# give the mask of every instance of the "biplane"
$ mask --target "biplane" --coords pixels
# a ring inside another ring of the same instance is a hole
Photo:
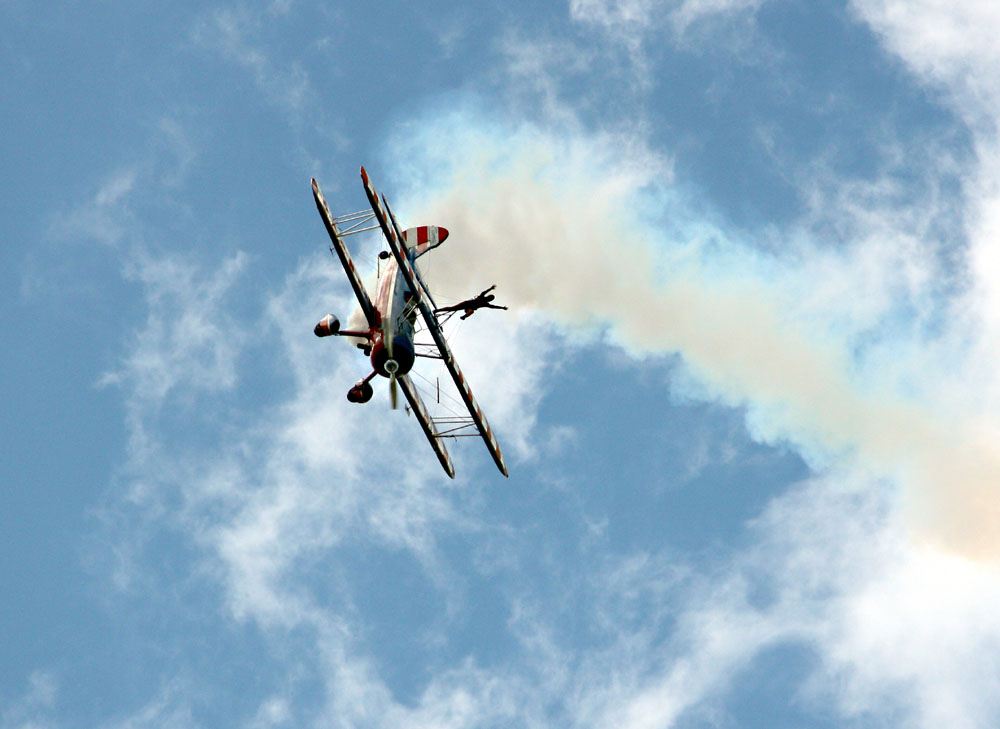
[[[501,449],[446,341],[435,304],[417,266],[417,258],[444,242],[449,233],[445,227],[429,225],[401,230],[386,198],[377,194],[363,166],[361,175],[371,209],[337,217],[332,216],[317,182],[312,178],[313,197],[331,240],[330,250],[341,261],[365,319],[366,328],[341,329],[339,320],[330,313],[313,328],[317,337],[344,336],[354,338],[357,345],[370,359],[373,371],[351,387],[347,395],[349,402],[366,403],[373,397],[372,381],[377,374],[388,379],[392,404],[396,408],[397,386],[401,390],[446,473],[454,479],[454,467],[444,443],[444,439],[479,434],[501,473],[508,475]],[[469,417],[433,418],[425,406],[409,374],[416,360],[420,356],[441,360],[454,382]],[[390,250],[378,254],[387,264],[380,266],[375,301],[370,298],[350,256],[344,240],[348,236],[380,228]],[[419,317],[431,343],[418,343],[414,338],[420,327]]]

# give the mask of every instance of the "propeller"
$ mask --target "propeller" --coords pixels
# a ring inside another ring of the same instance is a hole
[[[388,317],[383,318],[383,341],[386,347],[387,359],[384,365],[385,370],[389,376],[390,384],[390,400],[392,409],[397,409],[398,397],[396,377],[396,373],[398,369],[398,363],[393,357],[393,338],[388,326]]]
[[[390,399],[392,409],[396,410],[398,400],[396,372],[398,368],[398,365],[396,361],[392,359],[388,359],[385,364],[385,368],[390,376]]]

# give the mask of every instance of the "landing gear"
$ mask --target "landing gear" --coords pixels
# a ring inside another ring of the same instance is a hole
[[[373,388],[368,380],[362,380],[357,383],[348,391],[347,396],[348,401],[355,403],[367,403],[373,396]]]

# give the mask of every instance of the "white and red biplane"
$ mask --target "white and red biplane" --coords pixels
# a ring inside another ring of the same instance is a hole
[[[508,472],[498,443],[466,380],[454,359],[435,311],[436,307],[416,265],[417,258],[442,243],[448,236],[447,229],[437,226],[422,226],[401,231],[384,195],[379,198],[363,166],[360,172],[372,210],[336,217],[332,216],[316,180],[311,180],[314,198],[331,240],[330,250],[341,260],[367,324],[367,329],[341,330],[339,321],[331,314],[323,318],[314,329],[316,335],[322,337],[337,335],[357,338],[359,347],[370,357],[373,371],[350,389],[347,396],[351,402],[367,403],[373,395],[371,381],[377,374],[388,378],[394,408],[398,383],[446,473],[454,479],[454,467],[443,442],[444,438],[476,434],[468,432],[474,428],[484,441],[498,468],[507,477]],[[440,359],[454,380],[469,417],[432,418],[408,374],[419,356]],[[375,302],[371,301],[344,243],[344,237],[380,227],[392,254],[379,254],[388,262],[380,271]],[[418,313],[433,341],[429,345],[415,342]]]

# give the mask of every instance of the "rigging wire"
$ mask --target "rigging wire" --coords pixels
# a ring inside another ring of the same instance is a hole
[[[445,390],[441,393],[442,399],[447,399],[457,407],[460,408],[460,412],[453,409],[446,403],[435,399],[435,403],[455,417],[462,417],[469,414],[464,403],[453,396]],[[412,369],[410,374],[424,381],[428,387],[436,389],[436,383],[431,382],[430,379]],[[414,383],[418,390],[422,394],[429,395],[429,391],[425,391]]]

